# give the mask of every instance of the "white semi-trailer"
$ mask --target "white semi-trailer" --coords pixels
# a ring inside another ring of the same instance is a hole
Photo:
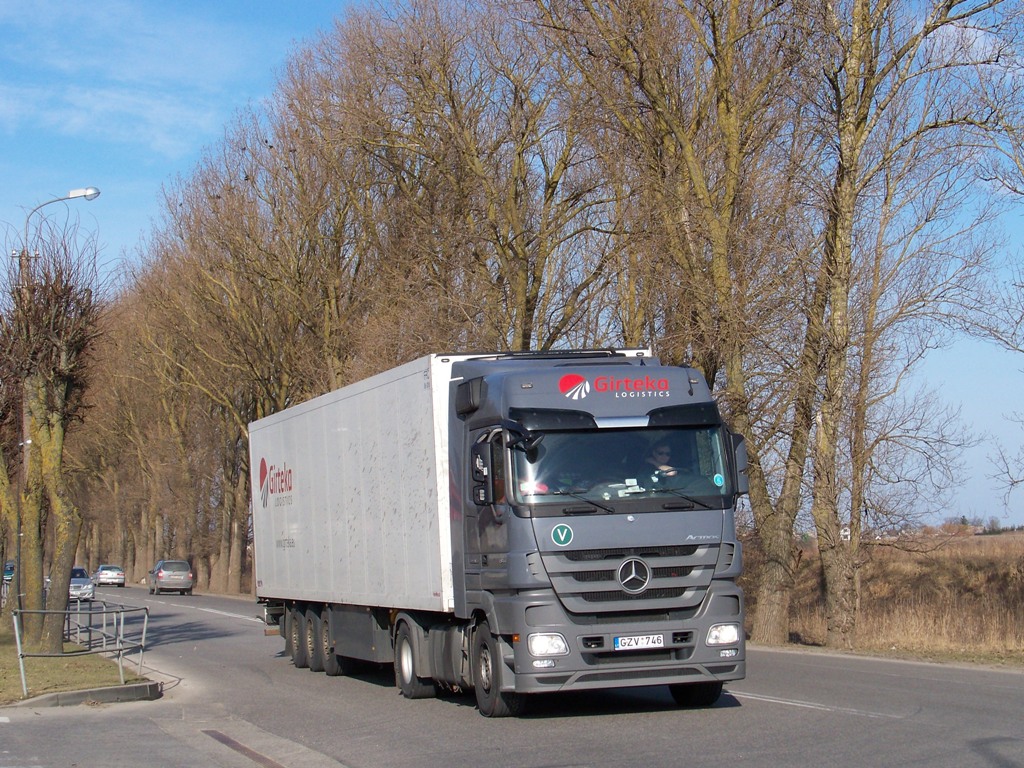
[[[279,626],[293,664],[342,675],[355,660],[394,664],[396,683],[406,698],[432,697],[439,688],[474,689],[479,710],[488,717],[518,714],[529,695],[555,691],[667,684],[680,705],[711,705],[727,682],[745,676],[744,601],[737,584],[742,552],[735,534],[734,503],[746,489],[744,441],[727,430],[702,376],[693,369],[660,365],[647,349],[570,352],[430,355],[250,424],[256,590],[268,623]]]

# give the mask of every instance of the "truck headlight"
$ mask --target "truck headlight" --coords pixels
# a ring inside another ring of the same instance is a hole
[[[739,626],[736,624],[717,624],[710,627],[706,641],[707,646],[724,645],[731,645],[739,643]]]
[[[528,636],[528,649],[530,654],[534,656],[563,656],[569,654],[569,648],[565,639],[561,634],[555,633],[548,633],[544,634],[532,634]]]

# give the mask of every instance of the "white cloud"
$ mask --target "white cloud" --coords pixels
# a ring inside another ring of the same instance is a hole
[[[8,133],[44,127],[62,135],[141,146],[172,159],[182,157],[208,141],[246,99],[238,94],[241,77],[251,77],[251,41],[229,22],[207,12],[201,18],[188,13],[189,4],[105,2],[88,3],[48,2],[27,4],[15,14],[8,5],[0,14],[0,25],[11,32],[0,52],[6,82],[0,89],[0,129]]]

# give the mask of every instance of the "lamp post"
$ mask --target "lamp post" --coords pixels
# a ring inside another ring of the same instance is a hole
[[[22,458],[19,481],[16,494],[16,569],[15,573],[18,609],[23,610],[22,553],[22,496],[28,483],[31,439],[30,440],[30,413],[23,386],[22,399],[22,417],[20,449]],[[70,190],[67,195],[43,202],[30,210],[25,219],[23,246],[19,255],[19,269],[18,274],[21,311],[26,319],[30,304],[33,279],[30,260],[29,229],[32,216],[45,206],[74,199],[83,198],[88,201],[94,200],[101,192],[95,186]]]

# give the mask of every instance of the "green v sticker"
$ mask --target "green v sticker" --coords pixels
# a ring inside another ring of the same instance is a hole
[[[573,536],[573,532],[570,526],[566,524],[559,524],[553,528],[551,536],[553,542],[558,546],[567,546],[572,540]]]

